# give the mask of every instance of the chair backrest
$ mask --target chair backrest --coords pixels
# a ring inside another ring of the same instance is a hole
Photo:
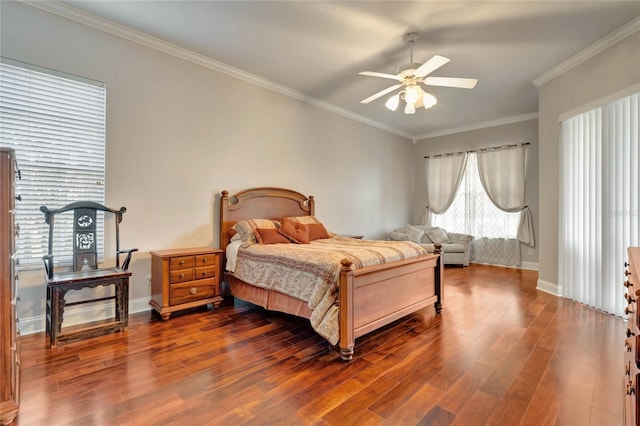
[[[52,278],[53,272],[53,244],[55,229],[55,219],[56,215],[67,212],[73,212],[73,271],[79,271],[85,269],[98,269],[98,257],[97,244],[98,240],[97,229],[97,211],[113,213],[115,218],[116,267],[119,267],[119,256],[120,252],[119,241],[119,224],[122,220],[122,215],[127,210],[124,206],[118,210],[112,209],[98,203],[89,201],[75,202],[58,209],[51,209],[42,205],[40,209],[45,215],[45,221],[49,226],[48,255],[43,258],[47,275]]]

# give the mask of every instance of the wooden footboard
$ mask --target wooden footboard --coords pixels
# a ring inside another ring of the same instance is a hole
[[[340,338],[338,344],[342,360],[348,361],[353,358],[355,339],[402,317],[433,304],[437,313],[441,313],[443,297],[443,265],[439,246],[437,252],[432,255],[354,270],[350,261],[343,259],[339,285],[340,323]]]

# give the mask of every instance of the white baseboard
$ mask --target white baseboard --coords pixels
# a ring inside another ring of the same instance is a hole
[[[83,324],[84,323],[106,319],[114,316],[114,308],[113,303],[106,302],[103,304],[97,304],[91,307],[85,307],[65,310],[64,315],[64,326]],[[46,317],[43,315],[39,316],[26,318],[20,318],[19,325],[20,334],[23,335],[33,334],[45,331],[46,321]],[[129,314],[148,311],[152,308],[149,306],[150,297],[134,299],[129,301]]]
[[[557,284],[538,279],[537,281],[537,285],[536,289],[556,296],[561,296],[559,293],[559,289]]]
[[[520,266],[507,265],[493,264],[489,263],[471,262],[469,263],[475,264],[492,266],[496,266],[500,267],[518,269],[522,269],[538,271],[538,263],[536,262],[529,262],[523,261]]]

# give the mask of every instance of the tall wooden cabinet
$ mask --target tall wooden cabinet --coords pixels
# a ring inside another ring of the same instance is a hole
[[[624,360],[624,386],[625,396],[624,405],[625,411],[624,413],[625,425],[630,426],[640,426],[640,398],[638,394],[640,379],[640,319],[638,299],[640,296],[640,247],[628,247],[628,261],[626,265],[624,286],[626,287],[625,298],[627,302],[625,313],[627,316],[627,326],[624,349],[625,353]]]
[[[0,272],[1,276],[0,291],[0,424],[5,425],[10,424],[17,415],[19,402],[19,380],[20,368],[16,305],[17,301],[16,274],[15,241],[17,226],[14,219],[15,193],[15,180],[19,172],[16,167],[15,152],[9,148],[0,147]]]

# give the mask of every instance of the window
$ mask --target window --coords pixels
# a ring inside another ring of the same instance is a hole
[[[442,214],[432,216],[432,225],[441,227],[450,232],[464,233],[473,235],[475,239],[484,238],[492,238],[515,239],[517,236],[520,214],[504,212],[496,207],[485,192],[480,180],[477,163],[477,157],[475,153],[469,153],[462,181],[452,205]]]
[[[46,254],[48,241],[48,226],[44,221],[44,216],[39,210],[39,206],[60,207],[75,201],[86,200],[104,203],[106,90],[103,83],[65,74],[2,58],[0,65],[0,145],[14,148],[22,178],[16,182],[16,193],[21,195],[22,201],[16,203],[16,221],[20,228],[16,247],[22,267],[42,265],[42,256]],[[57,261],[71,261],[71,223],[73,218],[69,215],[68,235],[61,234],[53,243]],[[103,241],[98,241],[99,254],[103,253]],[[56,221],[57,232],[67,226],[57,227],[63,221]],[[102,231],[104,221],[100,220],[98,225]]]

